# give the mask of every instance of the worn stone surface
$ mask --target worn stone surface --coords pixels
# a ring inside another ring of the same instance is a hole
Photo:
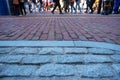
[[[89,53],[96,54],[102,54],[100,55],[104,54],[102,55],[107,54],[109,55],[110,54],[115,54],[113,53],[115,52],[109,49],[96,48],[89,48],[88,51]]]
[[[20,55],[3,55],[5,56],[0,56],[0,63],[20,63],[20,62],[24,56]]]
[[[74,54],[83,54],[88,52],[86,48],[64,48],[65,53]]]
[[[0,71],[0,74],[1,78],[3,76],[29,76],[38,68],[36,66],[32,66],[28,65],[30,66],[25,65],[21,66],[22,65],[6,65],[4,71],[3,69],[1,73]]]
[[[41,54],[59,54],[57,55],[62,54],[64,53],[62,48],[42,48],[42,50],[38,53]]]
[[[112,66],[119,75],[120,78],[120,63],[118,64],[113,64]]]
[[[0,48],[0,53],[4,54],[7,53],[8,53],[14,49],[12,48]]]
[[[113,74],[111,67],[107,65],[101,64],[91,64],[89,65],[77,65],[76,67],[78,72],[81,77],[94,77],[92,78],[99,77],[110,77],[114,76],[114,72]]]
[[[82,55],[58,55],[56,56],[55,57],[55,62],[58,63],[70,63],[68,64],[73,63],[82,63],[83,61],[84,56]]]
[[[111,62],[113,61],[108,57],[110,56],[97,55],[85,55],[84,58],[84,62],[89,63],[95,63],[99,62],[103,63],[108,62],[106,63]]]
[[[76,70],[75,69],[74,67],[70,65],[66,65],[54,64],[47,64],[42,66],[36,71],[35,75],[42,76],[69,76],[74,75]]]
[[[29,56],[25,56],[27,57],[23,58],[22,63],[25,64],[37,64],[44,63],[48,63],[52,62],[52,56],[49,55],[49,56],[36,55],[33,55]]]
[[[38,49],[36,48],[31,48],[26,47],[22,48],[16,48],[13,52],[12,50],[11,54],[37,54],[38,53]]]
[[[120,56],[120,51],[115,51],[115,54],[119,54]]]
[[[120,55],[112,55],[111,58],[116,62],[120,62]]]

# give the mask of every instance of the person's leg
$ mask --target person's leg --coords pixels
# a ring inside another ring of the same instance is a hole
[[[55,10],[57,6],[56,2],[53,9],[51,12],[54,14],[54,10]]]
[[[57,3],[59,10],[60,14],[62,14],[62,12],[61,8],[60,3]]]
[[[99,0],[97,13],[100,14],[101,12],[101,10],[102,0]]]

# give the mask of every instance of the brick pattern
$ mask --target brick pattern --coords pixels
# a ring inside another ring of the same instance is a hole
[[[120,29],[119,24],[120,26],[119,19],[120,17],[115,15],[109,16],[104,17],[96,14],[97,15],[47,15],[35,16],[35,15],[31,17],[28,15],[30,17],[10,17],[0,18],[0,40],[78,40],[91,41],[95,41],[113,43],[120,44]]]

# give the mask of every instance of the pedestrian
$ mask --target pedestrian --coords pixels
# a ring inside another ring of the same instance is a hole
[[[63,14],[61,8],[59,0],[53,0],[53,1],[55,4],[53,10],[50,12],[54,14],[54,11],[56,8],[58,6],[60,14]]]
[[[77,13],[77,9],[81,10],[80,11],[80,13],[82,13],[80,5],[80,0],[75,0],[76,2],[76,11]],[[78,7],[78,8],[77,8],[77,7]]]
[[[19,0],[20,10],[21,15],[26,15],[26,12],[24,4],[25,1],[23,0]]]
[[[14,10],[14,15],[19,15],[20,14],[19,7],[19,1],[17,0],[13,0]]]
[[[76,10],[74,6],[74,0],[70,0],[71,12],[72,14],[73,12],[73,8],[76,14]]]
[[[93,7],[94,2],[95,4],[95,0],[90,0],[89,5],[89,7],[91,11],[90,13],[93,13],[94,12]]]
[[[38,11],[41,12],[42,4],[43,3],[42,0],[39,0],[37,4],[38,8]]]
[[[68,13],[69,11],[69,5],[70,1],[68,0],[64,0],[64,9],[65,13]]]
[[[120,0],[115,0],[114,5],[113,12],[114,14],[118,14],[119,13],[120,1]]]
[[[101,13],[102,1],[103,0],[99,0],[98,5],[97,14],[100,14]]]
[[[103,8],[102,15],[108,15],[109,13],[110,1],[108,0],[103,0]]]

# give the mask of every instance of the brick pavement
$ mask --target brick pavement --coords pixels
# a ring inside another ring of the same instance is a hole
[[[46,13],[45,15],[36,13],[37,14],[29,14],[26,16],[19,17],[13,16],[4,16],[6,17],[1,16],[0,19],[0,40],[75,40],[90,41],[94,41],[111,43],[120,44],[120,25],[120,17],[119,13],[118,15],[111,14],[113,15],[104,16],[96,14],[75,14],[77,15],[71,14],[63,14],[63,15]]]

